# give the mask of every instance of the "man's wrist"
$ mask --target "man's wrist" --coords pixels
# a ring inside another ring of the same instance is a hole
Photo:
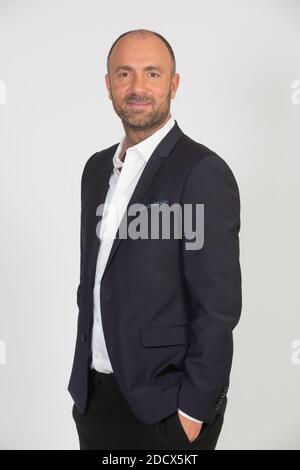
[[[178,408],[177,411],[183,416],[189,419],[199,423],[202,424],[203,424],[203,421],[197,419],[190,416]]]

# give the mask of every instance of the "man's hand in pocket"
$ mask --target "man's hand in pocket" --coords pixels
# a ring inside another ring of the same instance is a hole
[[[181,423],[188,438],[190,442],[191,442],[196,439],[201,431],[203,424],[204,423],[199,423],[189,419],[177,412]]]

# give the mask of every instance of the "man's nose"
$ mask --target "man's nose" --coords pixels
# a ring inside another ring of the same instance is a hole
[[[136,75],[131,82],[131,86],[132,92],[138,93],[142,93],[142,94],[147,91],[147,84],[144,76]]]

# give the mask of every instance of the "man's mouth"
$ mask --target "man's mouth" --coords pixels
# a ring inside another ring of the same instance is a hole
[[[143,108],[149,106],[150,106],[151,103],[143,103],[134,102],[130,103],[127,103],[127,107],[128,106],[131,108],[137,108],[135,109]]]

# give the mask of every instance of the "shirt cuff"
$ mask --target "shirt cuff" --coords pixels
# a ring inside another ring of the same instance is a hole
[[[194,421],[202,424],[203,422],[203,421],[196,419],[190,416],[179,409],[177,409],[179,413],[187,418],[192,420]]]

